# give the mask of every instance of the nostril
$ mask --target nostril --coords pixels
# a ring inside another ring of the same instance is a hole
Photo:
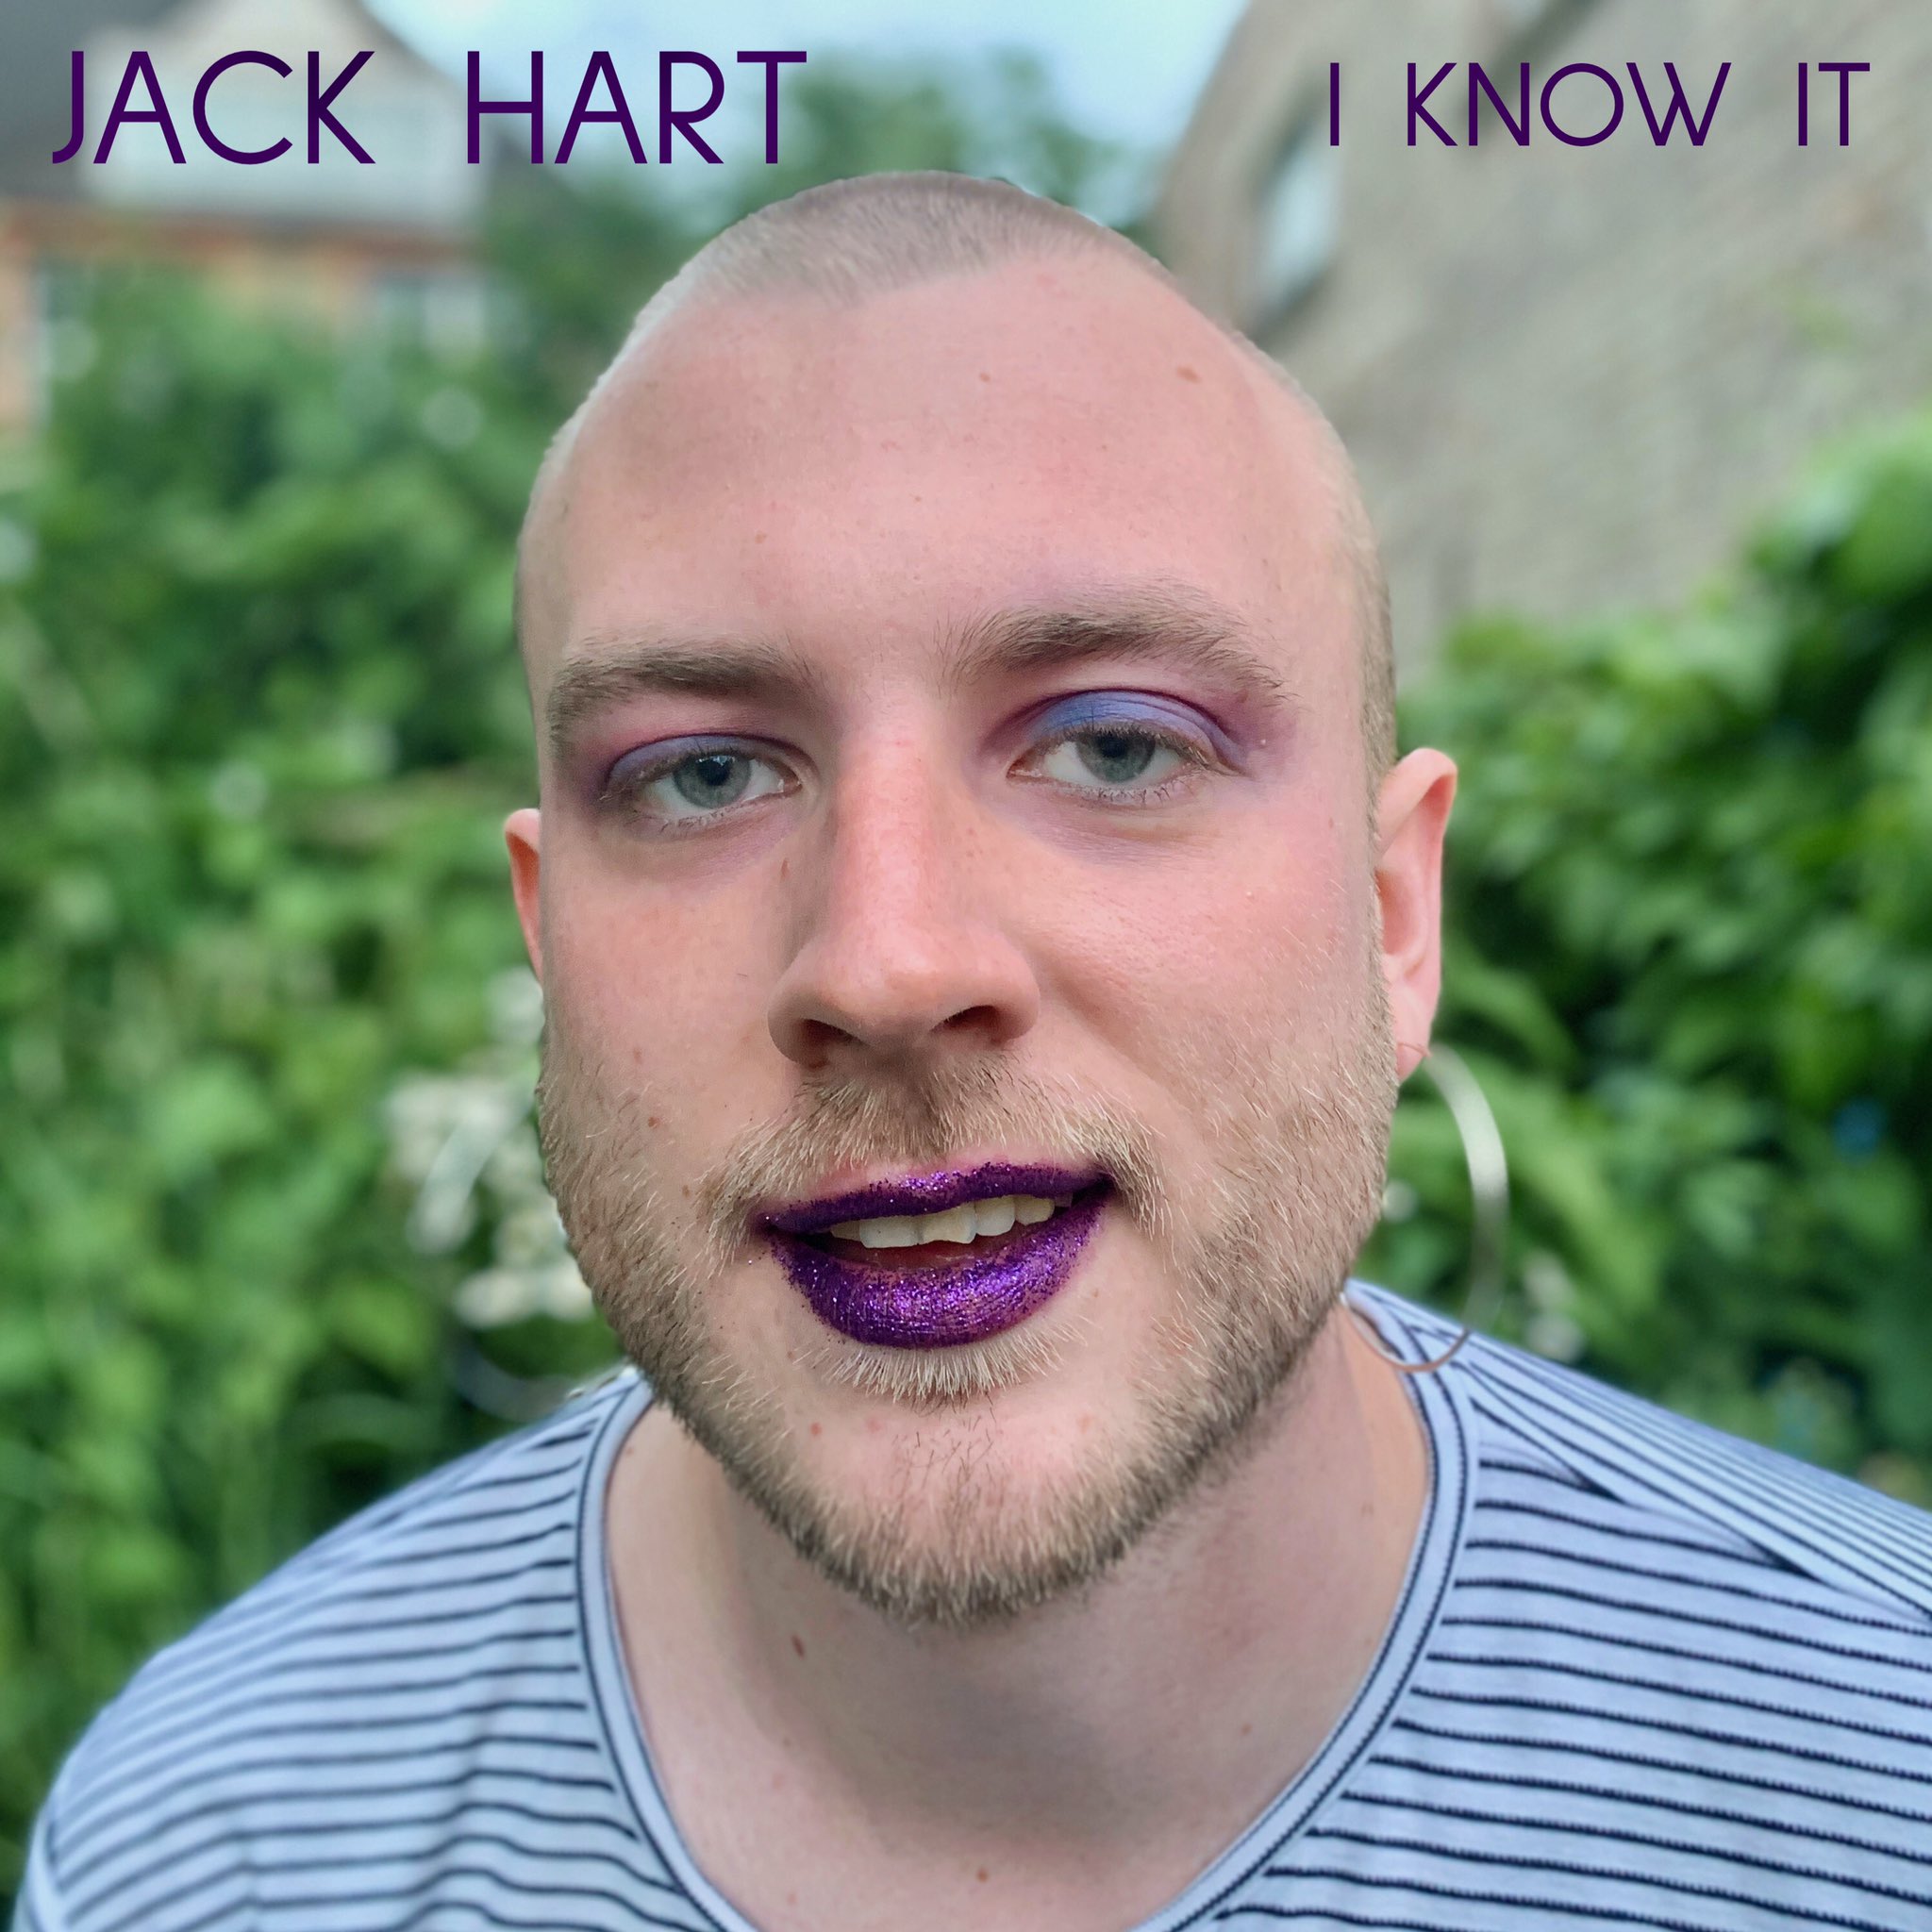
[[[996,1030],[1001,1024],[998,1010],[991,1005],[978,1005],[962,1010],[948,1017],[942,1024],[941,1031]]]
[[[807,1017],[798,1021],[796,1039],[801,1057],[821,1066],[840,1052],[865,1045],[863,1040],[856,1033],[828,1021]]]
[[[946,1052],[1004,1046],[1025,1032],[1039,1013],[1039,991],[1024,958],[1009,943],[963,936],[941,944],[922,939],[894,950],[888,933],[881,944],[811,944],[791,962],[774,991],[766,1015],[770,1033],[782,1053],[803,1065],[818,1065],[858,1049],[870,1055],[896,1058],[942,1046]]]

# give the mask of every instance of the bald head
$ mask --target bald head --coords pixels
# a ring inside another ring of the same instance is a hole
[[[568,511],[574,458],[584,430],[673,319],[742,304],[793,298],[843,308],[946,278],[986,274],[1026,261],[1110,264],[1147,278],[1201,314],[1166,270],[1124,236],[1062,206],[1007,184],[944,173],[868,175],[814,188],[753,212],[713,239],[641,310],[622,348],[554,439],[536,477],[518,546],[516,631],[533,694],[541,688],[553,638],[558,526]],[[1371,525],[1346,453],[1324,416],[1286,372],[1237,332],[1205,316],[1241,364],[1277,390],[1307,432],[1328,516],[1330,553],[1344,588],[1356,632],[1366,761],[1372,792],[1395,754],[1393,664],[1387,595]]]

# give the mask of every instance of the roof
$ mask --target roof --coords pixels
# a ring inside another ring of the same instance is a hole
[[[104,31],[141,29],[185,12],[195,0],[33,0],[33,4],[8,6],[0,34],[0,195],[55,199],[76,198],[84,181],[78,162],[54,167],[50,157],[67,142],[71,132],[70,79],[72,52],[92,46]],[[441,74],[359,0],[332,0],[335,7],[351,17],[372,48],[395,52],[424,71]],[[184,144],[194,139],[189,100],[175,98],[179,90],[171,78],[168,106]],[[264,13],[272,15],[280,0],[256,0]],[[274,41],[242,39],[236,45],[275,45]],[[90,141],[98,139],[98,126],[90,125]]]
[[[75,192],[64,170],[52,167],[49,157],[66,143],[71,129],[70,62],[73,50],[87,44],[101,28],[142,26],[174,11],[181,0],[61,0],[61,4],[11,7],[0,37],[0,192],[54,195]]]

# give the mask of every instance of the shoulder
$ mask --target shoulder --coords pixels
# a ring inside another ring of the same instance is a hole
[[[1469,1424],[1473,1484],[1478,1507],[1542,1516],[1553,1527],[1599,1543],[1642,1520],[1684,1545],[1747,1552],[1821,1592],[1932,1637],[1932,1515],[1852,1480],[1710,1426],[1513,1346],[1476,1333],[1441,1372]],[[1357,1283],[1354,1295],[1419,1358],[1442,1351],[1459,1333],[1455,1323],[1383,1291]]]
[[[1478,1336],[1425,1382],[1439,1464],[1460,1468],[1455,1545],[1439,1607],[1391,1717],[1348,1785],[1283,1866],[1359,1904],[1417,1881],[1461,1901],[1486,1900],[1480,1922],[1499,1927],[1566,1923],[1582,1896],[1594,1913],[1633,1924],[1899,1924],[1932,1903],[1924,1822],[1932,1804],[1932,1519],[1907,1506]],[[1440,1356],[1457,1329],[1432,1313],[1372,1291],[1360,1298],[1409,1360]]]
[[[1686,1417],[1505,1344],[1478,1337],[1458,1359],[1461,1382],[1478,1422],[1483,1492],[1498,1507],[1531,1507],[1529,1491],[1541,1482],[1543,1505],[1567,1516],[1578,1533],[1599,1541],[1643,1521],[1683,1546],[1751,1555],[1765,1571],[1789,1578],[1792,1601],[1834,1602],[1849,1614],[1860,1609],[1932,1640],[1932,1516],[1864,1485]]]
[[[90,1900],[143,1898],[142,1924],[166,1924],[176,1888],[200,1900],[252,1858],[244,1846],[267,1834],[294,1842],[394,1808],[399,1793],[491,1762],[540,1779],[588,1748],[589,1714],[581,1679],[576,1546],[592,1447],[638,1385],[623,1376],[586,1392],[548,1419],[443,1468],[340,1526],[145,1665],[94,1722],[64,1765],[37,1830],[28,1899],[40,1889],[46,1924],[92,1924]]]
[[[1710,1427],[1492,1340],[1474,1336],[1441,1374],[1467,1432],[1467,1501],[1441,1614],[1414,1684],[1407,1722],[1454,1757],[1481,1739],[1578,1766],[1590,1761],[1619,1790],[1644,1777],[1682,1777],[1684,1802],[1722,1787],[1734,1805],[1922,1813],[1932,1784],[1932,1517],[1857,1483]],[[1424,1350],[1444,1324],[1406,1307]]]

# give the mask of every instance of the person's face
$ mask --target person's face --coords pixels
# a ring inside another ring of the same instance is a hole
[[[1092,1579],[1235,1447],[1319,1328],[1378,1208],[1397,1069],[1392,1025],[1420,1041],[1435,994],[1435,875],[1448,789],[1389,846],[1368,812],[1355,622],[1315,437],[1283,395],[1174,296],[1123,266],[1038,260],[835,307],[801,299],[713,306],[678,316],[623,369],[581,429],[542,577],[537,705],[593,667],[652,654],[656,674],[609,677],[541,761],[541,885],[537,813],[509,820],[515,891],[548,1013],[540,1111],[552,1185],[586,1279],[664,1401],[808,1558],[891,1616],[960,1625],[1010,1612]],[[969,1194],[1075,1198],[1047,1221],[959,1241],[873,1249],[849,1228]],[[889,1193],[838,1210],[842,1235],[772,1229],[770,1211],[818,1208],[877,1183]]]

